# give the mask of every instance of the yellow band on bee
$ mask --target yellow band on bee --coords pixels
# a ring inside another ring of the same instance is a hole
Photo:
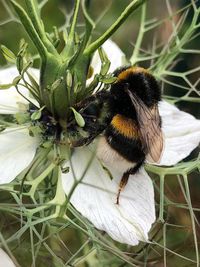
[[[139,135],[137,126],[132,119],[128,118],[125,117],[125,116],[118,114],[114,116],[111,122],[111,124],[114,128],[116,130],[121,134],[126,137],[131,138],[138,138]]]
[[[142,73],[147,74],[149,73],[148,70],[141,67],[140,67],[134,66],[136,67],[131,67],[121,72],[118,76],[118,80],[125,80],[130,74],[135,73]]]

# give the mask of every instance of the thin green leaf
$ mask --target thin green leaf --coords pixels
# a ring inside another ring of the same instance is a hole
[[[21,80],[21,76],[20,75],[16,77],[15,77],[12,82],[13,83],[4,84],[0,84],[0,89],[2,90],[6,90],[12,87],[12,86],[16,86],[19,82]]]
[[[5,46],[3,45],[1,45],[1,50],[5,58],[8,62],[15,63],[16,59],[16,57],[14,53],[9,49]]]
[[[9,84],[0,84],[0,88],[1,90],[5,90],[10,88],[14,85],[11,83]]]

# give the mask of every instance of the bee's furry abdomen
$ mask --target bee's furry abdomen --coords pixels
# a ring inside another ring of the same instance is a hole
[[[109,125],[105,132],[105,136],[108,143],[111,147],[115,150],[123,157],[129,161],[134,162],[136,162],[141,161],[145,159],[145,154],[142,149],[142,145],[141,141],[138,137],[136,138],[129,138],[123,135],[116,131],[116,129],[111,125]]]
[[[121,173],[125,172],[130,169],[136,165],[137,164],[133,162],[128,160],[122,156],[119,152],[112,148],[106,139],[106,137],[105,136],[101,136],[98,141],[97,150],[97,157],[107,166],[112,166],[116,169],[120,170]]]
[[[118,135],[118,133],[124,136],[124,137],[131,138],[138,138],[139,136],[139,131],[137,123],[132,119],[130,118],[124,117],[123,115],[117,114],[112,118],[111,125],[117,133]]]

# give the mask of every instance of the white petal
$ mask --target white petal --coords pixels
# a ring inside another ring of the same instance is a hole
[[[3,249],[0,248],[0,267],[14,267],[16,266],[12,261],[10,258]]]
[[[125,56],[123,52],[121,50],[114,42],[109,39],[109,40],[106,41],[102,46],[106,53],[111,63],[109,71],[110,72],[112,73],[117,68],[122,66],[125,60]],[[98,51],[96,51],[92,59],[91,66],[93,67],[94,71],[93,76],[89,79],[87,80],[87,84],[89,84],[93,79],[95,74],[99,73],[101,68],[101,62]]]
[[[162,128],[164,133],[165,139],[165,145],[162,157],[159,165],[165,165],[167,166],[174,165],[189,155],[198,145],[200,141],[200,120],[198,120],[193,116],[185,112],[181,111],[173,105],[170,104],[165,101],[161,101],[159,107],[159,111],[162,118]]]
[[[14,114],[21,111],[22,113],[25,109],[29,102],[24,98],[16,91],[15,87],[11,87],[10,89],[4,90],[0,90],[0,114]],[[8,84],[12,82],[15,77],[19,76],[19,74],[16,68],[17,67],[9,67],[11,68],[1,69],[0,72],[0,84]],[[29,98],[29,92],[25,87],[21,86],[19,86],[19,90],[25,97]],[[33,69],[32,70],[33,72],[37,74],[37,70]]]
[[[0,184],[8,183],[12,181],[15,177],[29,165],[33,158],[35,154],[39,141],[38,139],[29,135],[28,130],[21,127],[16,128],[9,128],[4,131],[0,133]]]
[[[94,155],[88,148],[89,147],[76,149],[72,156],[71,162],[77,179],[80,179],[89,161],[93,156],[93,160],[83,179],[83,183],[78,185],[72,195],[70,201],[80,213],[93,223],[96,228],[106,231],[114,240],[131,245],[137,245],[139,241],[148,241],[148,232],[155,219],[154,194],[152,182],[145,171],[142,168],[135,176],[131,175],[127,184],[120,196],[120,201],[119,205],[115,204],[118,187],[122,174],[112,168],[109,168],[114,178],[113,180],[110,179],[107,172],[103,168],[99,160]],[[70,172],[62,175],[64,191],[68,194],[73,183],[74,178],[71,169]]]

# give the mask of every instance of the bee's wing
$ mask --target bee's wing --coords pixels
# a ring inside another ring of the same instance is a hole
[[[163,135],[160,125],[160,118],[159,114],[158,107],[159,106],[155,105],[151,108],[147,107],[141,99],[134,94],[128,90],[127,90],[133,104],[135,108],[137,113],[137,117],[142,140],[144,145],[144,149],[149,153],[147,157],[149,161],[158,163],[160,160],[164,146]]]

